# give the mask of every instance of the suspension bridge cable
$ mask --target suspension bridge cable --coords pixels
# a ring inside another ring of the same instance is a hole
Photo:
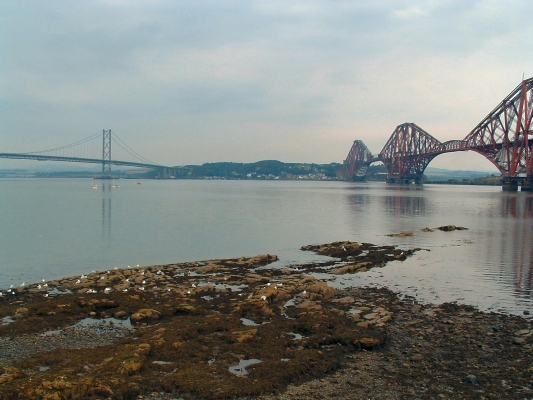
[[[112,140],[120,147],[125,151],[137,159],[147,163],[156,165],[158,164],[144,157],[139,154],[128,145],[113,131]],[[115,140],[115,139],[115,138],[119,140]]]
[[[24,154],[34,154],[51,152],[56,151],[63,150],[76,146],[80,145],[94,139],[99,136],[101,135],[101,131],[99,132],[94,134],[84,139],[78,141],[71,144],[55,148],[40,151],[23,153]]]

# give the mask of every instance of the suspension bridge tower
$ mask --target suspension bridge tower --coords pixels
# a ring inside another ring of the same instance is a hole
[[[107,130],[103,130],[102,133],[102,175],[99,179],[112,179],[111,170],[111,129]]]

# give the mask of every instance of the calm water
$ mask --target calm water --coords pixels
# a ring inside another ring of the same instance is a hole
[[[351,285],[380,285],[432,302],[456,301],[487,309],[516,313],[533,309],[533,195],[524,193],[503,193],[500,188],[434,185],[401,187],[379,183],[276,181],[148,181],[119,180],[119,188],[112,188],[110,183],[98,182],[98,189],[92,189],[92,180],[48,179],[0,180],[0,288],[85,273],[94,269],[105,270],[113,268],[254,255],[265,253],[278,254],[281,264],[318,259],[314,255],[297,250],[303,245],[341,240],[350,240],[428,249],[402,263],[396,262],[367,273],[339,277],[331,283],[339,287]],[[468,227],[468,231],[424,233],[418,229],[450,224]],[[413,237],[393,238],[384,235],[405,230],[415,231]]]

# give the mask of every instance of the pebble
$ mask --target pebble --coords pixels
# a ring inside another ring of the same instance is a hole
[[[466,381],[467,382],[473,384],[477,384],[477,377],[475,375],[469,374],[471,375],[467,375],[465,379]]]
[[[512,339],[512,343],[516,345],[524,345],[526,344],[526,340],[523,338],[513,337]]]
[[[81,329],[67,328],[62,330],[60,334],[42,335],[29,335],[15,338],[9,337],[0,338],[0,366],[10,365],[14,362],[18,361],[40,352],[53,350],[59,348],[91,348],[113,343],[130,332],[129,328],[114,326],[101,327],[97,326],[89,326]]]

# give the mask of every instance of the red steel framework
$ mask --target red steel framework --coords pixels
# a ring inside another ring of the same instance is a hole
[[[533,137],[532,123],[533,115],[533,78],[524,81],[516,88],[482,121],[469,133],[465,139],[468,149],[480,153],[495,165],[500,170],[506,182],[515,182],[519,180],[525,180],[526,185],[532,186],[533,180],[533,159],[532,155]]]
[[[442,143],[414,123],[405,123],[397,127],[385,145],[379,156],[379,158],[388,169],[388,177],[390,182],[408,181],[413,180],[419,183],[425,169],[432,159],[443,152],[443,147]]]
[[[366,168],[375,160],[371,152],[365,144],[360,140],[355,140],[346,158],[343,163],[346,172],[348,177],[353,178],[359,177],[364,178],[364,173],[360,172],[366,172]]]
[[[453,140],[442,143],[414,123],[405,123],[397,127],[378,156],[373,156],[364,143],[359,140],[355,140],[344,163],[345,171],[352,177],[356,177],[373,162],[380,161],[387,167],[389,182],[420,182],[426,167],[437,156],[444,153],[470,150],[481,154],[494,164],[502,174],[505,190],[517,190],[518,182],[522,180],[522,190],[533,190],[533,77],[523,81],[467,135],[464,140]]]

